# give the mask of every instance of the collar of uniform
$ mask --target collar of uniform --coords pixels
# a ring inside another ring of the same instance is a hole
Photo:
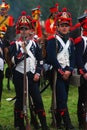
[[[56,37],[53,35],[49,35],[51,36],[48,36],[47,40],[50,40]]]

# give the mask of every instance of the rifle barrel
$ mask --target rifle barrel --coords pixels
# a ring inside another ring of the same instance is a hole
[[[24,88],[23,93],[23,110],[24,118],[26,122],[26,130],[31,130],[30,127],[30,125],[28,115],[28,82],[26,70],[26,48],[23,50],[25,50],[24,55],[24,86],[23,90]]]

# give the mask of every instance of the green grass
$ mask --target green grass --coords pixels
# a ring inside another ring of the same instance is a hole
[[[11,84],[11,91],[8,91],[6,85],[6,79],[4,79],[3,86],[2,102],[1,106],[0,115],[0,125],[3,127],[0,127],[0,130],[14,130],[13,123],[14,122],[13,119],[13,113],[14,101],[9,102],[5,99],[10,98],[11,98],[15,96],[14,87],[12,83]],[[76,130],[78,130],[78,126],[77,115],[77,104],[78,94],[77,87],[74,87],[70,86],[69,96],[68,98],[68,102],[69,110],[71,118],[73,124],[76,128]],[[46,110],[47,118],[48,125],[50,126],[51,120],[51,113],[49,113],[50,108],[51,104],[51,92],[50,87],[42,94],[44,105]],[[51,129],[52,130],[54,129],[50,127]]]

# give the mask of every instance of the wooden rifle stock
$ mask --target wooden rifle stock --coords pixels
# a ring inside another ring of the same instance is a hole
[[[26,50],[25,50],[25,53],[24,53],[24,90],[23,90],[23,114],[24,114],[24,118],[26,122],[26,130],[32,130],[30,128],[29,118],[28,118],[28,84],[27,84],[28,82],[27,82],[27,74],[26,74]],[[25,48],[26,49],[26,48]]]
[[[35,107],[31,96],[29,94],[29,103],[30,111],[31,121],[31,125],[32,123],[35,129],[39,128],[39,124],[36,113],[35,112]]]
[[[52,95],[52,118],[53,120],[52,125],[56,128],[57,128],[56,117],[55,118],[56,110],[56,85],[57,75],[57,71],[55,70],[53,70],[53,82]]]

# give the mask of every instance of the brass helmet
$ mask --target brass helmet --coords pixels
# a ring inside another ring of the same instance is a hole
[[[2,3],[0,5],[0,10],[5,9],[8,11],[10,9],[10,5],[9,4],[4,1],[6,0],[2,0]]]

